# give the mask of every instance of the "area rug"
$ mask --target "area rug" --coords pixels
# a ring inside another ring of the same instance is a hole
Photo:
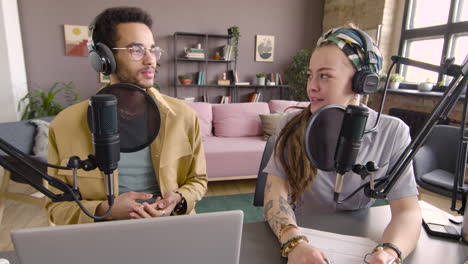
[[[264,221],[263,212],[263,207],[257,207],[253,206],[253,200],[254,196],[253,192],[248,194],[239,194],[233,195],[217,196],[205,197],[197,203],[195,208],[197,213],[202,213],[223,211],[234,210],[242,210],[244,214],[244,223]]]
[[[263,211],[263,207],[257,207],[253,206],[253,200],[254,196],[253,192],[248,194],[242,194],[219,196],[204,197],[201,201],[196,204],[196,213],[202,213],[223,211],[236,210],[242,210],[244,213],[244,223],[264,221]],[[380,206],[389,204],[386,200],[382,199],[378,199],[372,206]]]

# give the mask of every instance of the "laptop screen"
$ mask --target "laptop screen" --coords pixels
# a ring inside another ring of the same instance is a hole
[[[34,228],[14,231],[11,233],[16,252],[22,264],[40,264],[63,263],[72,264],[95,263],[103,264],[156,263],[172,264],[191,263],[215,264],[219,263],[238,264],[239,260],[243,217],[242,211],[226,211],[212,213],[133,220],[128,220],[61,226]]]

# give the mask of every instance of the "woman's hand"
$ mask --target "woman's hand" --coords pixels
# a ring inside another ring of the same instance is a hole
[[[373,253],[367,263],[372,264],[383,264],[390,263],[392,259],[393,260],[397,258],[396,253],[391,249],[386,248],[382,250],[378,250]]]
[[[327,264],[327,262],[323,259],[326,257],[324,253],[319,250],[319,249],[314,247],[308,243],[299,243],[288,255],[288,264]]]

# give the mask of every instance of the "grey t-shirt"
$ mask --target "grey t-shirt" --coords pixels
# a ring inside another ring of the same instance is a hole
[[[380,169],[375,174],[376,179],[386,176],[398,159],[400,155],[411,140],[408,126],[402,121],[396,118],[382,114],[378,127],[374,131],[364,135],[360,150],[357,158],[356,163],[365,165],[368,161],[374,161]],[[315,180],[297,204],[296,210],[296,214],[302,214],[311,211],[321,211],[354,210],[366,207],[370,205],[370,198],[366,197],[362,189],[351,198],[342,204],[337,204],[333,199],[336,172],[327,172],[318,170]],[[418,195],[416,184],[414,177],[412,164],[410,164],[388,194],[387,199],[392,200]],[[369,181],[369,177],[363,180],[360,176],[350,171],[344,175],[344,180],[340,200],[348,196],[363,184]],[[264,172],[287,179],[287,176],[279,161],[278,157],[274,151],[272,156],[264,171]],[[366,130],[372,128],[376,119],[377,113],[369,108],[369,117],[366,126]],[[295,112],[284,117],[278,126],[276,133],[278,137],[279,132],[291,118],[299,113]]]

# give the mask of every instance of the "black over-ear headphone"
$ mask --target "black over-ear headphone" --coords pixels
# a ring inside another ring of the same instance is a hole
[[[361,94],[369,94],[377,92],[379,83],[379,74],[371,69],[370,64],[377,64],[377,60],[371,60],[373,44],[372,40],[368,34],[358,29],[353,29],[360,37],[364,44],[363,48],[364,52],[364,64],[361,70],[357,71],[354,76],[352,82],[352,89],[354,93]]]
[[[111,50],[108,46],[100,42],[95,44],[94,45],[93,34],[95,27],[95,20],[89,27],[89,36],[87,44],[88,52],[88,57],[90,62],[93,69],[97,72],[103,73],[104,75],[108,75],[114,72],[116,68],[116,64],[115,59]]]

